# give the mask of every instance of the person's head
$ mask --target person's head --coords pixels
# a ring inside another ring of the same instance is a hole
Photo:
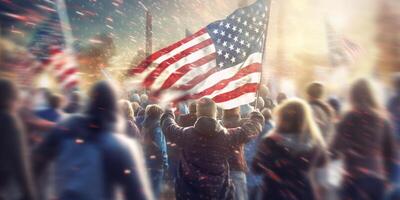
[[[278,93],[276,100],[278,104],[280,104],[284,102],[287,98],[287,95],[285,93],[279,92],[281,93]]]
[[[108,128],[116,122],[117,122],[118,111],[117,96],[117,92],[109,82],[105,81],[98,81],[91,89],[89,99],[89,104],[87,109],[86,114],[93,119],[94,125],[100,129]]]
[[[141,104],[142,103],[147,103],[148,101],[148,95],[146,94],[142,94],[140,97]]]
[[[251,105],[253,106],[257,103],[257,106],[256,108],[260,111],[264,108],[265,104],[264,100],[262,99],[264,98],[258,97],[258,98],[257,102],[255,100]]]
[[[240,119],[241,115],[240,114],[240,107],[235,107],[237,108],[227,109],[223,110],[223,119],[236,118]]]
[[[130,102],[126,100],[120,100],[119,102],[119,106],[121,113],[125,119],[130,120],[134,120],[134,111]]]
[[[272,113],[270,109],[268,108],[264,108],[261,113],[262,113],[263,116],[265,120],[265,122],[270,121],[272,118]]]
[[[152,105],[148,105],[145,110],[145,118],[149,119],[153,119],[157,120],[161,118],[161,116],[163,113],[163,111],[161,107],[155,104],[150,104]]]
[[[59,109],[61,107],[63,99],[61,95],[53,93],[51,94],[46,98],[48,98],[47,100],[49,107],[55,109]]]
[[[307,133],[315,144],[321,145],[321,146],[325,147],[325,143],[320,132],[320,131],[315,122],[312,115],[312,111],[310,107],[304,100],[298,99],[288,99],[279,106],[276,111],[277,117],[277,132],[279,133],[298,134],[304,137]]]
[[[268,97],[270,93],[268,88],[265,84],[261,84],[259,88],[260,96],[264,98],[264,97]]]
[[[18,91],[16,87],[10,80],[4,79],[0,79],[0,111],[15,111],[17,106],[18,95]]]
[[[323,97],[324,93],[324,87],[322,83],[318,82],[313,82],[309,84],[306,90],[308,97],[310,100],[314,100],[321,99]]]
[[[371,83],[366,79],[360,79],[353,83],[353,84],[350,91],[350,99],[353,109],[365,111],[376,111],[380,108],[379,107],[378,103],[372,89]]]
[[[400,73],[396,73],[393,78],[393,85],[396,93],[400,93]]]
[[[135,93],[133,93],[131,97],[131,101],[134,102],[136,102],[140,104],[141,102],[139,94]]]
[[[217,112],[217,108],[216,104],[212,99],[203,97],[197,103],[197,108],[196,106],[197,113],[196,111],[197,117],[209,117],[215,119],[216,119]]]
[[[336,98],[334,97],[330,97],[328,100],[328,104],[333,108],[336,114],[340,114],[341,112],[341,105],[340,101]]]
[[[73,91],[70,95],[69,99],[70,103],[75,103],[79,104],[81,99],[80,93],[77,91]]]
[[[196,113],[196,109],[197,105],[195,101],[194,101],[190,103],[189,108],[189,113],[195,115]]]

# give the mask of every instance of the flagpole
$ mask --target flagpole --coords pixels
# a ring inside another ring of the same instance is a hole
[[[261,64],[261,75],[259,85],[256,93],[256,97],[255,101],[254,108],[256,111],[258,104],[258,100],[260,96],[260,88],[263,78],[263,67],[265,60],[265,54],[266,44],[268,33],[268,27],[271,14],[271,5],[272,0],[269,0],[268,3],[267,7],[268,11],[268,16],[266,16],[265,21],[266,21],[264,33],[265,37],[263,43],[263,48],[262,53],[263,51],[262,57]]]
[[[64,36],[66,48],[67,53],[71,55],[71,63],[72,61],[76,67],[77,65],[77,63],[73,46],[73,37],[69,20],[68,15],[66,9],[66,5],[64,1],[65,0],[57,0],[56,3],[56,10],[60,19],[61,29]],[[65,91],[63,92],[68,92],[66,91]]]

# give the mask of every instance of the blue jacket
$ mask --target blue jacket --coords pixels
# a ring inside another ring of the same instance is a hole
[[[47,109],[40,110],[35,113],[36,115],[37,116],[41,118],[52,122],[56,122],[60,120],[61,119],[61,115],[56,109],[50,108],[45,108]]]
[[[146,118],[142,125],[142,133],[144,140],[144,150],[146,159],[147,167],[153,169],[164,169],[168,168],[168,164],[167,145],[165,137],[161,129],[159,120],[154,120]]]
[[[266,121],[264,126],[263,129],[259,135],[248,142],[245,146],[244,155],[245,153],[245,159],[247,163],[248,166],[251,166],[252,163],[257,151],[257,147],[258,147],[260,142],[265,135],[273,128],[273,123],[272,125],[271,121]],[[263,181],[262,176],[258,175],[256,175],[250,170],[247,174],[247,185],[250,187],[261,186]]]

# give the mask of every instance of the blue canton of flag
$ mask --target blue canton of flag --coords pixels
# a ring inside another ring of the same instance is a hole
[[[265,31],[267,20],[266,1],[260,0],[250,6],[236,10],[236,11],[224,20],[215,22],[207,26],[207,30],[214,42],[217,54],[217,65],[222,68],[226,68],[234,66],[245,61],[248,56],[256,52],[262,52],[266,32]]]
[[[29,46],[29,49],[32,54],[35,55],[38,60],[45,64],[49,63],[53,54],[57,53],[65,49],[65,40],[63,34],[59,16],[57,12],[53,12],[49,17],[44,23],[40,25],[33,37],[32,42]]]

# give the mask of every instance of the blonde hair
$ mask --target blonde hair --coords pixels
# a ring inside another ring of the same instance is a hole
[[[293,99],[289,99],[285,101],[280,105],[276,109],[275,114],[277,118],[277,132],[282,133],[299,133],[303,138],[307,138],[308,135],[314,144],[318,145],[321,147],[325,148],[326,144],[318,127],[313,117],[312,111],[309,105],[305,101],[300,99],[295,98]]]
[[[149,105],[148,105],[145,110],[145,116],[146,118],[149,117],[153,119],[159,119],[163,113],[163,112],[162,108],[159,105],[153,104]]]
[[[134,111],[130,102],[126,100],[120,100],[119,103],[119,107],[121,111],[121,112],[124,116],[127,119],[134,120]]]

